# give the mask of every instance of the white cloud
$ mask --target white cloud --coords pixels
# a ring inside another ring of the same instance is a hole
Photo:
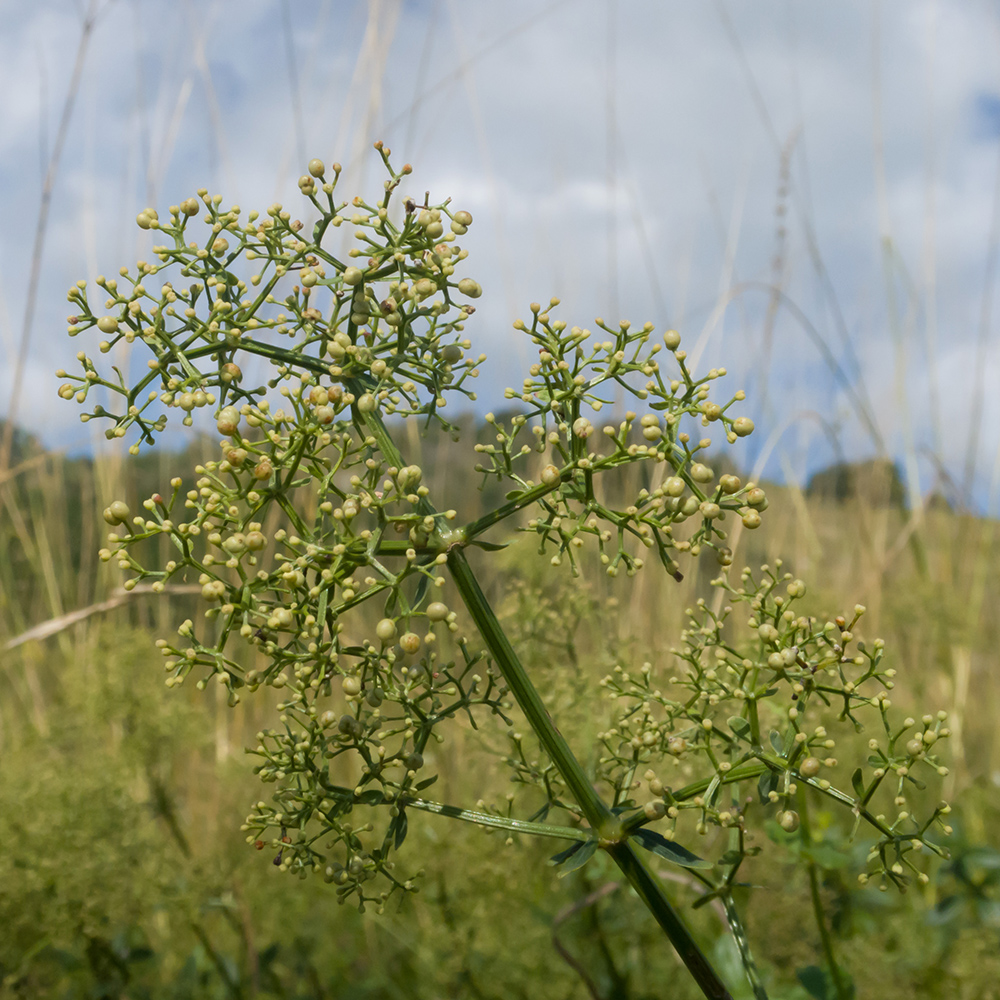
[[[519,381],[510,323],[531,300],[561,294],[567,319],[584,324],[614,308],[635,322],[678,323],[682,310],[691,343],[716,304],[733,207],[745,189],[732,281],[770,281],[776,237],[781,145],[796,137],[787,198],[786,289],[847,371],[858,353],[886,441],[901,441],[900,413],[891,401],[896,369],[884,280],[873,144],[873,6],[862,0],[833,5],[727,3],[726,8],[774,132],[770,135],[717,5],[680,2],[618,4],[612,31],[606,4],[590,0],[544,6],[524,0],[495,4],[406,3],[372,35],[369,4],[358,1],[292,9],[306,151],[345,163],[345,190],[377,184],[377,163],[359,156],[379,136],[415,165],[414,188],[449,194],[474,213],[470,268],[488,289],[476,320],[487,350],[498,355],[497,384]],[[298,143],[280,13],[275,4],[114,4],[96,30],[55,194],[25,398],[44,398],[48,368],[69,362],[78,347],[63,336],[66,285],[95,268],[110,273],[148,251],[151,240],[130,227],[153,177],[160,209],[205,185],[246,207],[297,199]],[[978,334],[998,140],[986,134],[977,102],[1000,94],[995,48],[999,29],[993,7],[959,0],[896,1],[881,4],[879,61],[888,212],[896,253],[910,279],[916,320],[907,330],[907,384],[912,400],[929,398],[933,368],[942,399],[970,358]],[[12,334],[18,335],[40,186],[39,135],[45,121],[50,149],[79,37],[75,4],[50,0],[11,13],[0,38],[0,123],[0,269]],[[844,395],[792,313],[781,310],[774,327],[769,400],[753,403],[762,414],[820,405],[844,410]],[[735,386],[759,387],[766,295],[748,291],[728,306],[725,325],[708,338],[703,364],[728,364]],[[937,339],[932,359],[926,354],[928,204],[933,204]],[[53,442],[77,419],[71,406],[54,402],[41,419],[28,405],[20,412]],[[968,435],[968,398],[951,394],[946,441]],[[836,301],[835,309],[810,259],[805,224],[813,231]],[[841,434],[847,451],[870,447],[858,422],[846,411]],[[914,434],[921,444],[935,439],[928,408],[913,407]],[[996,449],[999,426],[991,410],[981,436],[984,456]],[[0,398],[9,398],[12,365],[0,365]],[[988,377],[997,370],[997,337],[989,332]],[[609,96],[613,97],[616,144],[609,157]],[[360,68],[357,61],[367,30],[374,42]],[[38,113],[43,65],[49,106]]]

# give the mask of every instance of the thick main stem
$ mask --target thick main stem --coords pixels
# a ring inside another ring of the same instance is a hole
[[[448,565],[463,600],[511,691],[539,739],[576,799],[579,807],[609,854],[667,935],[681,959],[706,997],[716,1000],[731,1000],[731,996],[666,895],[663,889],[626,838],[617,819],[596,791],[546,709],[540,695],[525,671],[480,587],[462,550],[454,547],[448,554]]]
[[[463,538],[456,538],[448,545],[447,562],[456,586],[484,641],[519,706],[568,787],[595,834],[669,938],[677,953],[708,1000],[732,1000],[730,993],[709,962],[660,885],[629,842],[621,823],[593,787],[586,773],[555,724],[482,591],[462,548]],[[404,464],[401,454],[379,414],[358,412],[357,420],[375,440],[384,458],[399,468]],[[418,506],[422,513],[432,516],[438,514],[427,500],[423,499]],[[356,380],[347,380],[347,387],[357,396],[362,387]]]

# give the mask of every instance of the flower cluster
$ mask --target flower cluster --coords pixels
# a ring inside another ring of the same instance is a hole
[[[743,846],[755,821],[772,815],[788,834],[798,830],[801,794],[807,789],[853,813],[855,834],[863,821],[876,835],[861,882],[877,879],[904,888],[912,875],[924,883],[928,876],[914,861],[924,849],[944,857],[948,853],[929,835],[935,826],[946,836],[948,805],[942,802],[919,819],[910,800],[926,787],[920,776],[934,779],[948,773],[937,751],[948,734],[945,712],[893,721],[890,695],[896,670],[884,665],[884,643],[878,638],[869,645],[854,635],[865,609],[858,604],[850,615],[823,622],[798,610],[806,589],[803,582],[782,571],[780,562],[761,568],[759,577],[744,569],[739,587],[719,578],[714,583],[734,602],[715,613],[702,598],[688,613],[690,623],[673,653],[682,669],[664,678],[646,662],[633,674],[619,666],[601,682],[616,707],[616,724],[600,737],[606,752],[601,761],[604,777],[616,788],[616,801],[636,810],[635,825],[665,817],[665,834],[673,840],[687,815],[699,834],[714,826],[740,831],[740,848],[725,855],[733,874],[752,849]],[[837,742],[858,738],[865,715],[877,717],[868,742],[867,765],[847,774],[835,755]],[[631,791],[645,786],[649,798],[640,806],[632,800]],[[740,605],[748,611],[744,625],[733,620]]]
[[[498,549],[489,532],[514,516],[555,566],[568,562],[574,573],[588,544],[609,576],[638,571],[648,550],[679,580],[681,560],[711,549],[722,567],[730,566],[729,524],[757,528],[769,501],[761,487],[710,467],[708,427],[731,443],[753,432],[753,420],[736,412],[744,396],[714,392],[725,368],[694,376],[676,331],[597,322],[598,335],[553,317],[556,299],[515,324],[539,352],[520,388],[505,391],[512,413],[487,419],[493,438],[476,446],[479,473],[511,486],[503,503],[468,524],[433,498],[422,467],[404,460],[390,419],[449,424],[442,413],[453,391],[469,399],[484,356],[473,354],[464,330],[482,288],[457,272],[468,254],[456,242],[472,225],[471,213],[397,194],[411,169],[393,170],[387,149],[376,143],[388,174],[380,200],[336,201],[340,167],[312,160],[299,183],[311,229],[280,204],[246,216],[205,190],[169,209],[167,222],[147,207],[136,223],[165,237],[155,259],[97,283],[108,295],[102,314],[94,313],[84,281],[70,289],[70,335],[97,329],[101,355],[133,343],[148,350],[148,365],[134,379],[80,351],[81,375],[65,377],[58,394],[81,403],[104,394],[81,419],[110,419],[109,439],[139,431],[130,451],[152,442],[177,410],[188,427],[207,408],[219,434],[217,455],[133,511],[117,499],[103,513],[112,530],[100,557],[160,592],[174,579],[197,579],[205,609],[201,622],[184,621],[176,638],[158,640],[169,684],[221,685],[232,704],[258,691],[270,696],[277,716],[248,751],[273,796],[250,809],[243,831],[283,871],[324,876],[344,902],[381,907],[393,892],[415,888],[394,862],[414,810],[574,843],[556,858],[570,871],[602,848],[616,861],[710,995],[719,995],[720,983],[635,851],[636,845],[699,872],[715,867],[673,839],[718,826],[733,831],[719,883],[700,875],[721,896],[738,941],[745,942],[728,888],[751,847],[747,817],[755,800],[794,832],[807,788],[845,806],[877,832],[870,873],[904,886],[918,850],[943,851],[927,834],[947,806],[918,821],[909,800],[922,772],[942,773],[938,744],[949,733],[940,716],[892,724],[882,645],[854,639],[860,613],[823,623],[798,611],[806,587],[777,568],[717,586],[748,613],[748,635],[738,639],[731,606],[716,612],[701,600],[676,652],[683,668],[666,683],[648,663],[632,674],[619,666],[602,682],[617,710],[592,773],[576,758],[495,614],[465,554],[468,548]],[[509,727],[505,760],[518,784],[541,787],[545,799],[529,819],[515,818],[512,794],[505,809],[455,806],[426,798],[448,723],[462,716],[474,726],[493,716]],[[867,764],[841,781],[831,729],[856,726],[863,711],[881,718]],[[146,566],[149,539],[166,540],[172,559]],[[623,496],[621,468],[640,465],[639,490]],[[332,234],[353,226],[353,244],[338,256]],[[635,406],[602,423],[617,396]],[[195,219],[203,210],[204,232],[195,240]],[[877,811],[888,793],[895,814]],[[550,812],[572,825],[551,825]]]

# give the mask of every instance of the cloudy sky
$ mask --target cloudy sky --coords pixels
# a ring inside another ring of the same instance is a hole
[[[344,195],[374,190],[381,182],[370,142],[379,137],[414,166],[413,187],[473,212],[469,270],[486,289],[471,332],[495,364],[479,395],[484,411],[501,403],[488,389],[518,383],[526,348],[510,325],[534,301],[559,296],[566,321],[588,327],[595,316],[678,327],[700,370],[725,364],[760,427],[749,454],[776,477],[804,477],[836,456],[893,455],[925,494],[941,473],[972,484],[975,507],[988,505],[1000,439],[1000,300],[994,304],[1000,192],[1000,6],[980,0],[848,0],[824,5],[795,0],[320,0],[308,5],[276,0],[0,0],[0,408],[52,444],[81,450],[93,442],[72,404],[57,399],[54,373],[84,345],[65,338],[66,287],[148,255],[152,240],[133,221],[146,204],[163,210],[205,186],[247,209],[299,198],[295,182],[312,155],[345,164]],[[35,294],[31,295],[32,253],[47,174],[53,185]],[[68,106],[76,66],[80,83]]]

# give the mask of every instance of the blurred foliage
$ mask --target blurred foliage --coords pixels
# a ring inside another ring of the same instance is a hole
[[[166,692],[151,641],[184,605],[140,599],[0,655],[0,997],[137,998],[539,997],[601,998],[695,997],[694,987],[662,942],[658,929],[602,856],[562,880],[545,864],[554,847],[424,816],[410,820],[428,860],[423,892],[378,918],[341,906],[321,881],[281,879],[267,858],[246,845],[238,828],[258,787],[241,749],[253,740],[255,717],[192,691]],[[805,853],[820,871],[821,894],[838,952],[859,997],[1000,998],[1000,763],[992,735],[998,694],[995,658],[1000,567],[994,523],[933,509],[908,536],[907,512],[857,496],[807,496],[793,488],[768,487],[773,515],[736,550],[736,566],[782,556],[803,576],[818,581],[808,598],[816,614],[860,599],[870,607],[865,627],[884,637],[899,667],[899,705],[949,710],[956,760],[947,795],[955,803],[952,855],[928,886],[901,896],[858,886],[867,845],[850,843],[841,819],[815,806],[810,843],[772,828],[776,849],[747,865],[749,934],[773,1000],[806,1000],[822,989],[806,872],[794,860]],[[703,595],[719,567],[710,556],[681,584],[642,574],[613,586],[600,574],[578,580],[541,573],[530,542],[512,548],[489,586],[513,639],[581,752],[608,721],[593,710],[598,681],[614,664],[669,656],[687,606]],[[36,461],[0,486],[0,645],[34,624],[107,597],[118,581],[92,558],[101,538],[92,523],[110,497],[123,494],[113,460],[67,459],[29,448],[14,462]],[[454,737],[450,758],[475,758],[476,767],[442,766],[442,800],[502,802],[510,785],[506,743],[495,734],[465,730]],[[661,872],[730,983],[742,984],[738,956],[714,903],[690,910],[700,891],[683,871]],[[471,465],[471,440],[486,433],[470,424],[460,447],[448,437],[418,441],[432,494]],[[134,504],[195,457],[153,452],[127,498]],[[462,516],[475,517],[480,498],[471,495]]]
[[[841,462],[819,471],[810,478],[806,493],[811,497],[821,497],[838,501],[857,498],[875,506],[903,506],[905,499],[905,488],[896,464],[886,459],[874,459],[862,462]]]

